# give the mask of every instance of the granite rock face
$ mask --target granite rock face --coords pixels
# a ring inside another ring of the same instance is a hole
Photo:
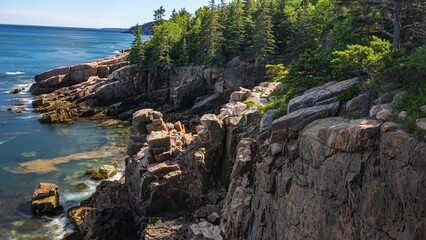
[[[315,106],[323,105],[328,104],[334,101],[336,101],[335,97],[343,91],[347,89],[353,85],[359,83],[359,78],[355,78],[339,82],[331,82],[317,88],[306,91],[303,95],[297,97],[291,100],[288,105],[288,113],[291,113],[300,109]]]
[[[251,90],[238,89],[228,92],[225,87],[238,83],[237,78],[230,81],[218,70],[203,68],[188,68],[179,76],[189,84],[191,77],[218,79],[214,84],[214,90],[232,96],[231,101],[221,107],[217,115],[210,113],[202,115],[195,130],[185,131],[185,124],[179,121],[168,122],[167,115],[148,107],[133,112],[132,124],[124,177],[121,182],[102,182],[95,193],[78,207],[70,209],[68,214],[75,226],[86,239],[105,239],[109,238],[132,239],[405,239],[425,239],[424,207],[426,203],[426,191],[424,187],[424,176],[426,165],[426,143],[405,132],[399,124],[372,119],[349,119],[334,116],[341,114],[342,106],[353,112],[361,111],[366,115],[370,98],[362,95],[341,106],[335,95],[356,83],[356,78],[338,83],[332,82],[318,88],[306,91],[303,97],[293,103],[293,111],[274,121],[275,110],[260,116],[256,107],[270,103],[269,94],[276,88],[283,87],[277,83],[262,83]],[[232,75],[244,71],[237,59],[226,67],[234,69]],[[247,100],[253,100],[254,106],[243,104]]]
[[[133,111],[145,108],[152,108],[169,111],[175,111],[181,109],[192,109],[192,114],[218,113],[223,102],[228,100],[232,92],[242,87],[253,87],[263,79],[265,70],[236,59],[225,67],[219,68],[205,66],[175,67],[167,66],[158,74],[153,74],[147,70],[134,74],[134,65],[128,65],[127,54],[123,54],[103,59],[99,59],[86,64],[55,69],[36,76],[36,82],[30,89],[35,94],[49,94],[40,96],[34,103],[35,111],[45,113],[40,121],[44,123],[65,122],[73,122],[77,117],[112,116],[131,119]]]
[[[32,197],[31,204],[31,210],[33,214],[38,215],[58,215],[63,212],[63,208],[59,204],[59,188],[57,185],[50,183],[39,183],[34,192]]]
[[[224,207],[222,215],[223,224],[234,239],[421,239],[425,237],[424,219],[425,193],[424,182],[426,144],[417,140],[402,130],[399,125],[392,123],[382,124],[373,120],[349,120],[341,118],[328,118],[314,121],[306,126],[297,138],[287,140],[282,155],[271,156],[264,152],[253,153],[246,150],[244,139],[239,146],[241,151],[246,151],[246,154],[240,154],[246,162],[256,156],[260,158],[257,163],[240,174],[231,176],[231,182],[235,181],[240,186],[234,187],[230,184],[226,201],[228,207]],[[238,169],[241,162],[236,162],[233,169]]]

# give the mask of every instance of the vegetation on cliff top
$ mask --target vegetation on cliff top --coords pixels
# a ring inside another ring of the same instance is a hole
[[[361,77],[365,93],[376,94],[384,89],[379,86],[392,82],[397,84],[401,88],[418,88],[424,85],[425,67],[426,24],[424,20],[426,16],[425,2],[421,0],[363,0],[349,1],[327,0],[234,0],[227,3],[223,0],[217,4],[214,0],[210,0],[208,6],[201,7],[192,15],[184,9],[177,12],[174,10],[168,20],[163,19],[166,10],[162,7],[154,12],[153,36],[146,44],[134,43],[130,54],[137,57],[130,62],[139,64],[141,69],[147,69],[153,72],[160,72],[165,65],[182,66],[191,64],[202,65],[222,66],[238,55],[244,60],[267,67],[270,80],[284,82],[286,87],[272,94],[275,100],[262,111],[272,108],[279,108],[280,112],[277,116],[285,114],[285,107],[292,97],[305,90],[333,80],[341,80],[356,76]],[[136,40],[139,33],[135,31]]]

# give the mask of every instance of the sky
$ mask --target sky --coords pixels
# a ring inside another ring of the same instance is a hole
[[[168,18],[174,8],[178,10],[184,7],[190,12],[193,13],[200,7],[208,4],[209,0],[70,0],[0,0],[0,24],[36,25],[47,26],[81,27],[94,28],[128,28],[138,23],[142,24],[146,22],[152,21],[154,10],[159,8],[162,4],[166,11],[166,17]]]

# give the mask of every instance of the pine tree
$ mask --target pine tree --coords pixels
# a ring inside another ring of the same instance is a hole
[[[205,55],[204,62],[210,64],[219,65],[224,62],[224,58],[222,54],[221,48],[224,40],[222,31],[223,27],[220,23],[218,19],[218,13],[216,9],[215,1],[211,0],[209,6],[210,13],[209,15],[209,19],[204,28],[205,37],[204,38],[204,47]]]
[[[275,41],[274,36],[272,30],[272,20],[269,14],[269,8],[267,0],[261,0],[260,8],[259,10],[259,14],[256,20],[256,24],[255,31],[253,37],[253,43],[251,51],[251,55],[254,59],[256,64],[264,61],[274,52],[275,48]]]
[[[160,8],[154,11],[154,20],[156,25],[163,23],[163,18],[165,15],[166,10],[162,7],[164,6],[160,6]]]
[[[276,41],[277,48],[280,49],[285,49],[285,44],[286,38],[288,34],[288,27],[285,23],[286,18],[285,9],[287,1],[288,0],[276,0],[273,7],[271,7],[271,13],[273,24],[273,30]]]
[[[232,7],[230,23],[229,22],[230,28],[228,36],[227,49],[230,55],[240,54],[245,41],[244,16],[243,7],[241,0],[236,0],[233,5]]]
[[[250,58],[251,51],[253,43],[253,37],[255,29],[255,21],[254,23],[253,18],[255,11],[255,4],[254,0],[245,0],[244,4],[243,13],[244,11],[243,17],[243,21],[244,21],[243,25],[244,33],[244,40],[241,46],[241,49],[243,54],[245,58]]]
[[[131,47],[128,58],[131,64],[136,64],[140,65],[141,64],[144,57],[144,44],[141,39],[141,29],[139,24],[136,24],[136,30],[133,32],[134,36],[134,40]]]

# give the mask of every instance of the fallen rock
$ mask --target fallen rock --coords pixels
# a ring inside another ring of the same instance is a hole
[[[59,204],[59,188],[57,185],[49,183],[39,183],[34,192],[32,197],[31,206],[32,213],[36,215],[58,215],[62,213],[63,209]]]

